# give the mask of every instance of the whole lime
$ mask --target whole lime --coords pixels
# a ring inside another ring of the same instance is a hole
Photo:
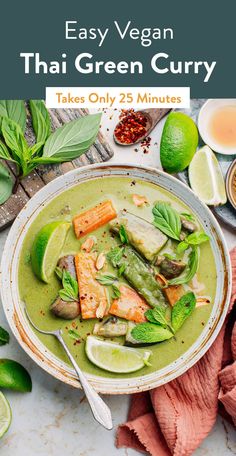
[[[198,130],[193,120],[185,114],[180,112],[174,112],[169,115],[165,123],[161,139],[160,152],[160,157],[162,166],[165,171],[171,173],[176,173],[185,169],[190,163],[196,151],[198,143]]]
[[[30,392],[32,389],[32,383],[31,378],[29,374],[25,368],[17,362],[13,360],[7,359],[0,359],[0,388],[5,388],[17,391],[24,392]]]

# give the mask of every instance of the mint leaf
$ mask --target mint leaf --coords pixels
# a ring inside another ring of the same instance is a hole
[[[175,209],[172,208],[169,203],[159,201],[155,205],[152,211],[154,218],[153,224],[161,231],[171,238],[177,240],[179,240],[181,229],[181,221],[180,216]]]
[[[193,292],[189,292],[183,296],[177,301],[172,310],[171,318],[172,326],[175,331],[179,330],[188,316],[191,314],[194,309],[196,305],[196,298]]]
[[[59,296],[65,301],[77,301],[78,299],[78,293],[79,293],[77,280],[66,270],[64,268],[63,272],[59,269],[61,268],[56,268],[55,272],[56,272],[57,275],[61,276],[62,281],[63,289],[59,290]]]
[[[149,323],[141,323],[134,327],[131,332],[131,336],[136,340],[140,342],[147,343],[152,343],[161,342],[168,339],[172,338],[173,336],[172,332],[171,332],[167,329],[155,324]]]
[[[119,264],[122,258],[124,252],[124,248],[122,247],[118,247],[118,246],[114,248],[110,250],[110,251],[106,256],[109,261],[110,261],[113,266],[113,267],[117,267]]]

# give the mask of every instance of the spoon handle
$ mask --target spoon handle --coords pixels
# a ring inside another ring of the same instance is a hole
[[[59,331],[56,336],[59,341],[63,347],[75,370],[78,376],[80,382],[88,401],[95,419],[97,421],[108,430],[111,430],[113,427],[112,421],[111,412],[109,408],[88,381],[86,377],[81,370],[77,364],[75,360],[71,354],[65,342],[62,337]]]

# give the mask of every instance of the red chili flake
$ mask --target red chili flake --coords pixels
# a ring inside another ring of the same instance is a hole
[[[113,132],[115,136],[120,143],[131,144],[135,142],[145,135],[147,131],[146,127],[147,123],[147,117],[138,111],[136,112],[132,109],[128,110],[121,110],[120,121]]]
[[[143,153],[146,154],[150,151],[149,150],[151,143],[151,137],[148,137],[144,138],[141,142],[141,146],[143,150]]]

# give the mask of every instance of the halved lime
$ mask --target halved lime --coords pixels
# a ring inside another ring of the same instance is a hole
[[[50,278],[54,271],[61,251],[64,244],[67,232],[70,226],[70,223],[62,221],[55,221],[46,225],[40,230],[35,239],[32,247],[31,256],[31,261],[33,270],[35,274],[38,278],[46,283],[49,283]]]
[[[88,336],[87,338],[85,350],[88,357],[91,362],[97,366],[105,370],[116,373],[128,373],[136,371],[148,364],[148,361],[152,351],[143,351],[136,349],[123,346],[115,343],[104,341],[92,336]]]
[[[180,112],[174,112],[169,114],[165,123],[161,139],[160,150],[160,157],[162,166],[165,171],[169,173],[176,173],[185,169],[190,163],[197,148],[198,142],[198,130],[193,120],[185,114]]]
[[[0,438],[6,433],[11,423],[12,416],[11,409],[9,403],[1,391],[0,394]]]
[[[32,383],[30,375],[24,367],[16,361],[8,359],[0,359],[0,388],[5,388],[17,391],[24,392],[30,392],[32,389]]]
[[[198,150],[190,164],[189,169],[189,179],[191,187],[196,194],[205,204],[210,205],[216,206],[221,204],[225,204],[227,200],[225,188],[225,184],[221,169],[217,159],[213,152],[207,145]]]

